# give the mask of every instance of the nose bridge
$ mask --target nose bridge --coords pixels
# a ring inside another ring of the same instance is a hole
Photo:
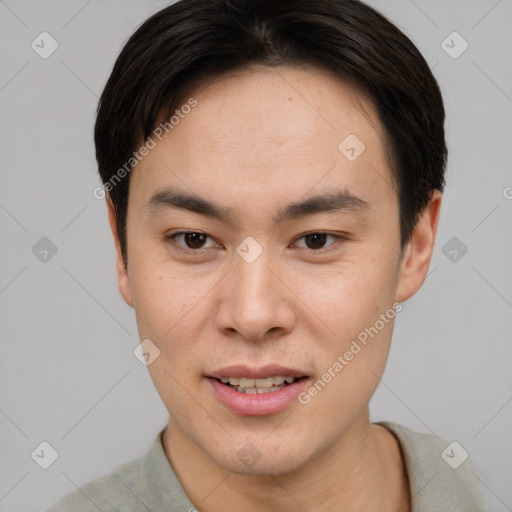
[[[249,250],[235,256],[233,269],[230,273],[230,280],[229,293],[225,298],[220,317],[220,327],[231,331],[236,330],[245,338],[255,340],[261,340],[271,330],[275,331],[280,330],[289,331],[292,327],[294,319],[294,314],[286,294],[286,287],[281,285],[271,269],[273,263],[270,253],[262,248],[256,257],[254,251],[256,247],[251,247],[249,240],[249,245],[237,248],[237,252],[244,248]],[[252,257],[247,257],[248,253]]]
[[[235,304],[245,310],[249,310],[259,308],[261,312],[272,306],[269,304],[275,300],[275,283],[272,282],[275,278],[270,270],[271,260],[270,252],[266,249],[259,250],[250,243],[246,245],[241,244],[236,250],[240,257],[235,260],[235,265],[233,273],[233,289],[236,299]],[[247,253],[241,252],[247,248],[249,249]]]

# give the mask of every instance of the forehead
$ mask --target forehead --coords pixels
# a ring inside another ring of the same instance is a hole
[[[179,120],[132,172],[130,192],[145,200],[157,189],[167,184],[205,196],[215,196],[218,202],[233,205],[248,206],[252,200],[267,204],[273,199],[283,202],[312,192],[318,193],[342,187],[370,202],[394,195],[392,176],[386,156],[380,123],[372,105],[360,92],[326,71],[313,67],[276,67],[253,66],[247,69],[206,81],[191,89],[182,101],[182,106],[192,97],[198,104],[179,116]]]

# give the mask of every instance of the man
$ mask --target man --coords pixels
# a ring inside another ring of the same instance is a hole
[[[367,406],[386,364],[395,317],[404,302],[420,288],[427,274],[439,219],[447,154],[444,135],[444,108],[439,88],[425,60],[407,37],[375,10],[356,0],[181,0],[149,18],[123,48],[101,97],[95,134],[99,170],[105,187],[108,215],[116,246],[119,289],[125,301],[134,308],[149,373],[171,417],[146,456],[88,484],[60,501],[51,511],[79,510],[180,511],[479,511],[488,510],[468,461],[454,471],[440,457],[448,442],[389,423],[371,424]]]

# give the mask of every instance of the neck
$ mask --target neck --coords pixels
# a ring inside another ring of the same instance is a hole
[[[269,512],[314,510],[320,512],[336,510],[341,512],[354,510],[377,511],[395,511],[408,512],[410,508],[410,495],[407,474],[398,442],[392,433],[383,427],[370,424],[367,408],[334,445],[294,472],[275,476],[259,476],[236,474],[221,467],[171,421],[163,435],[164,450],[169,461],[189,498],[203,512],[232,512],[242,510],[249,512],[265,510]]]

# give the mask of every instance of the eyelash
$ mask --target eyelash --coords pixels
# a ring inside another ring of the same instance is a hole
[[[167,243],[173,244],[177,250],[189,254],[196,254],[201,255],[208,251],[210,248],[202,249],[204,248],[194,249],[186,247],[177,242],[176,238],[181,235],[192,234],[198,234],[203,235],[213,240],[210,236],[199,231],[195,231],[181,231],[165,235],[164,240]],[[312,231],[301,235],[296,239],[299,240],[311,235],[326,235],[335,238],[334,242],[327,246],[319,249],[311,249],[307,247],[302,247],[299,249],[304,249],[311,252],[319,254],[324,254],[332,250],[335,250],[335,246],[340,242],[347,239],[346,237],[323,231]]]

